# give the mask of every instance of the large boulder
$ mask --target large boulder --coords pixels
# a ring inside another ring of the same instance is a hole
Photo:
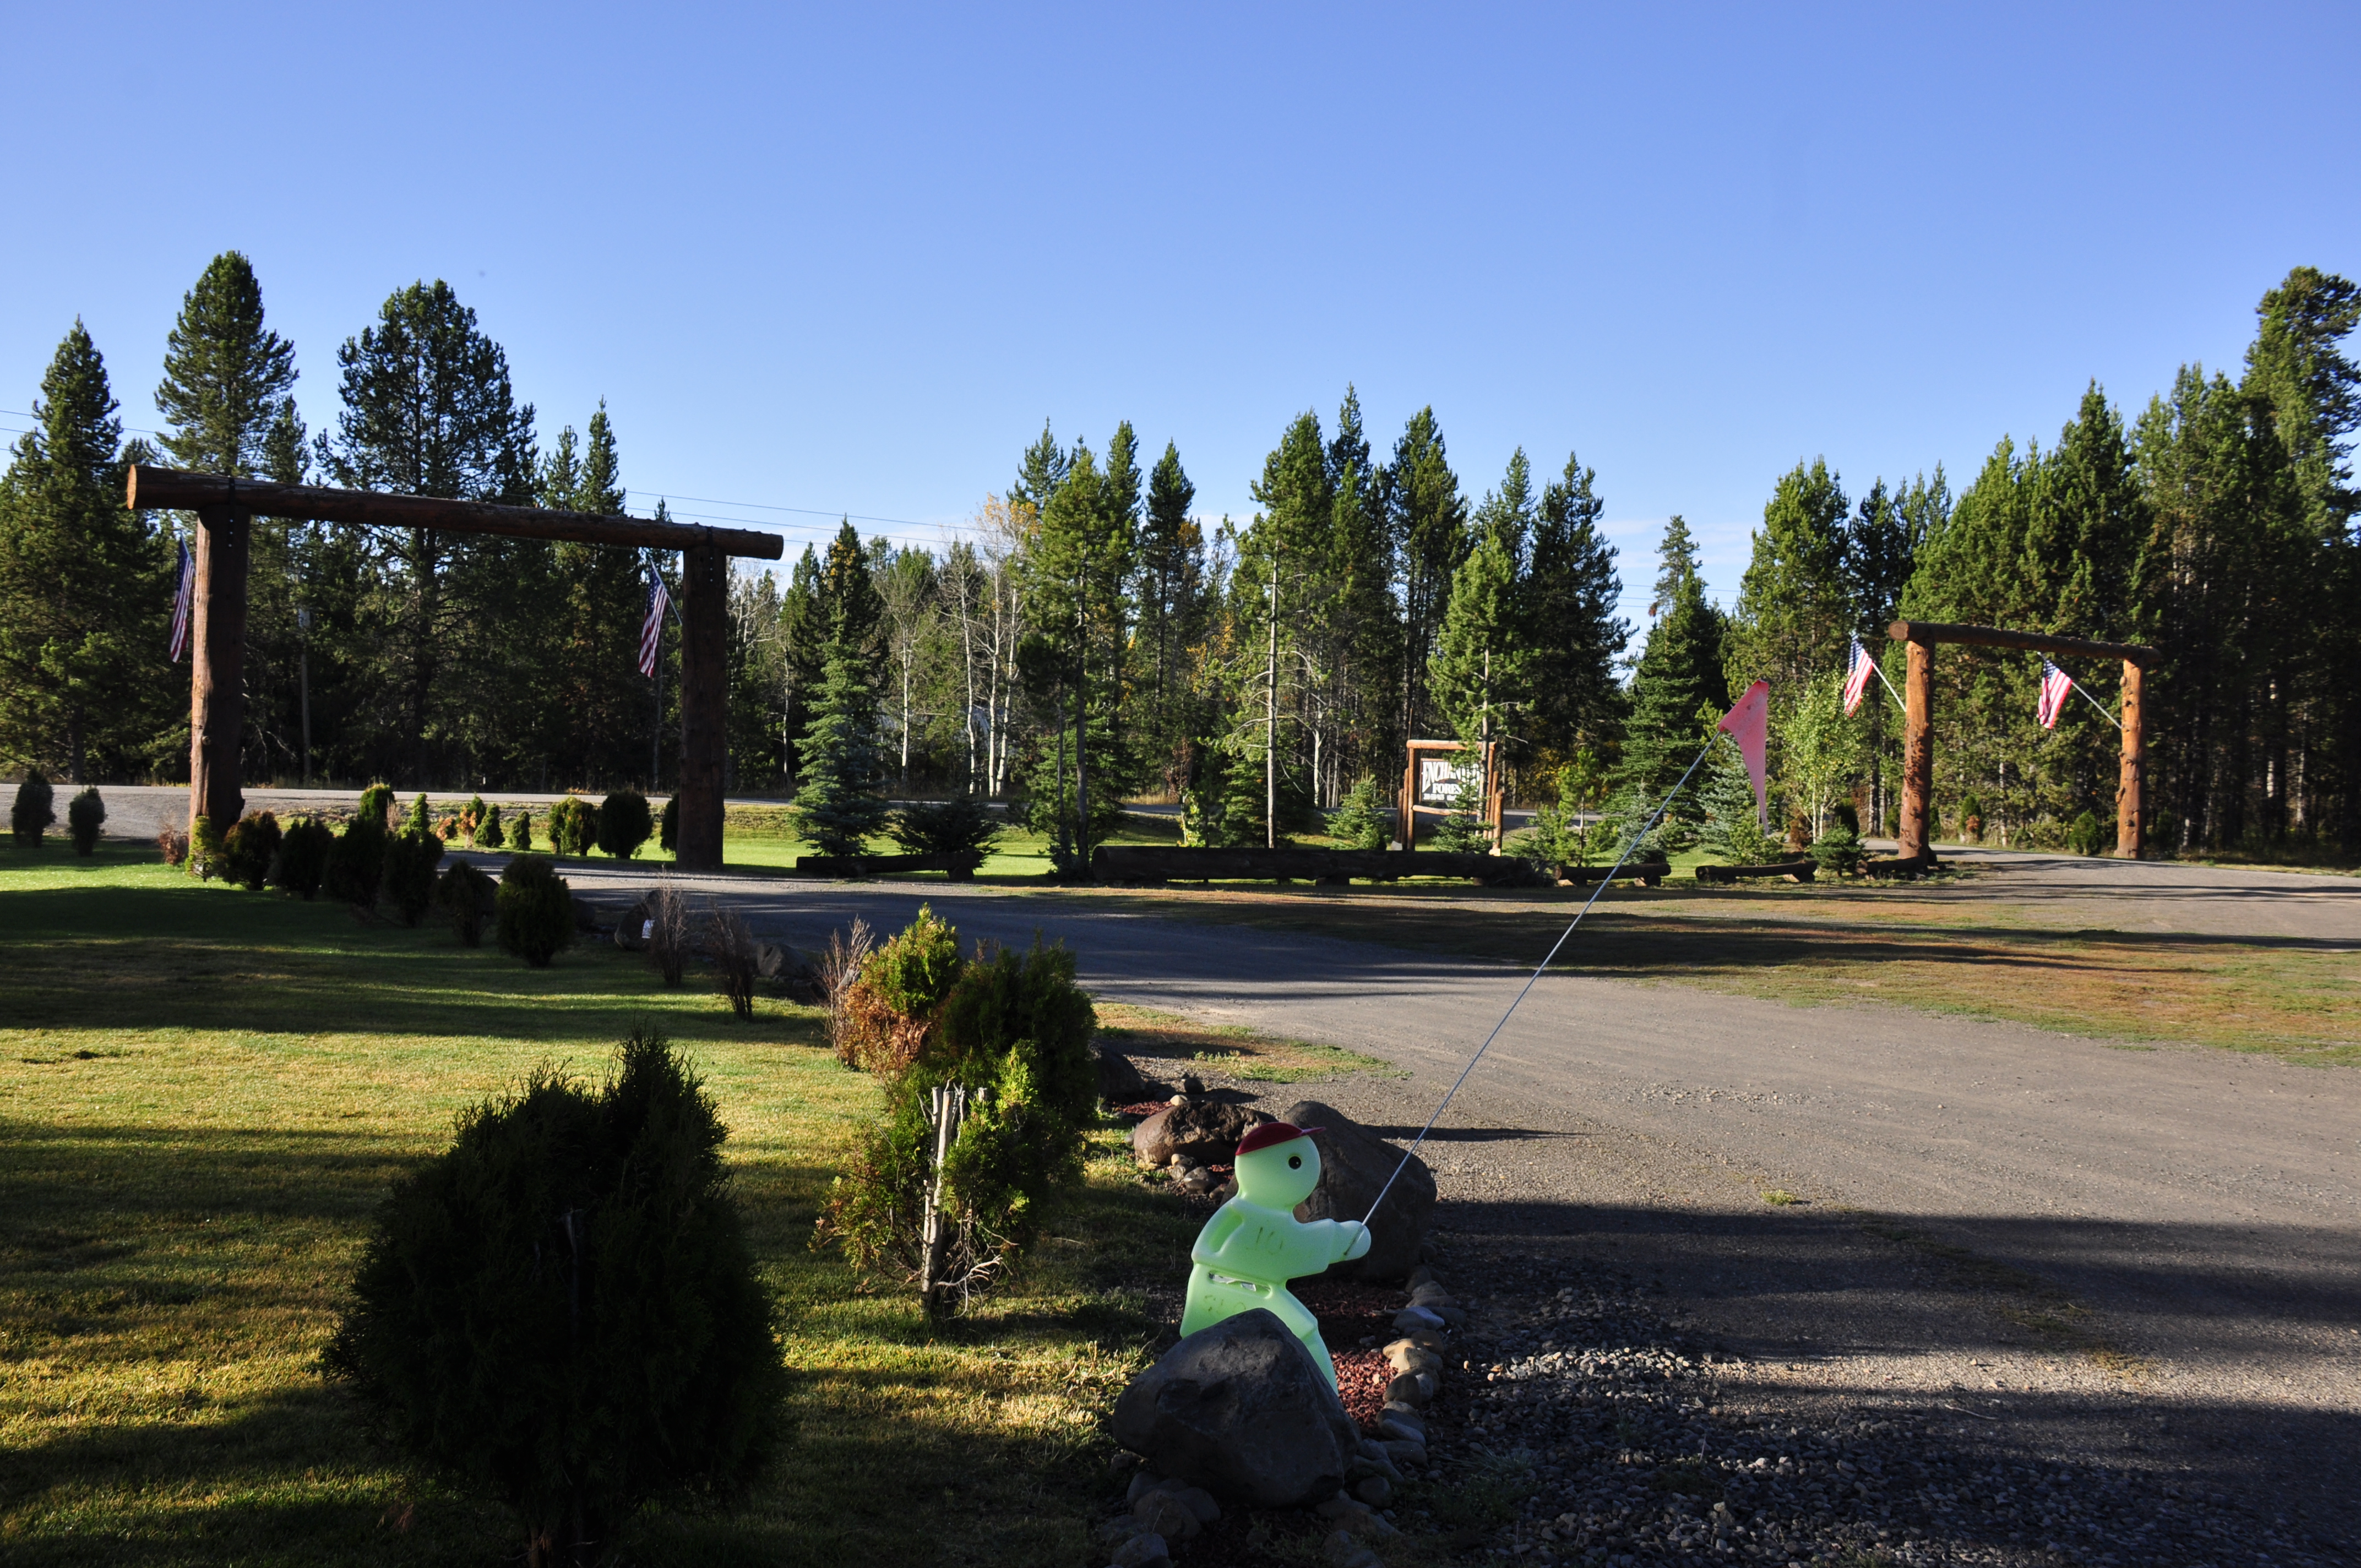
[[[1133,1128],[1131,1140],[1135,1157],[1143,1168],[1158,1169],[1169,1165],[1176,1155],[1184,1155],[1199,1164],[1229,1164],[1234,1160],[1237,1145],[1249,1128],[1271,1118],[1260,1112],[1242,1105],[1191,1100],[1154,1113]]]
[[[1312,1135],[1322,1157],[1322,1175],[1313,1194],[1295,1211],[1299,1219],[1370,1220],[1371,1250],[1361,1258],[1334,1265],[1325,1273],[1329,1277],[1378,1280],[1400,1279],[1418,1265],[1436,1201],[1436,1187],[1431,1170],[1413,1154],[1387,1194],[1384,1208],[1371,1217],[1370,1205],[1403,1160],[1404,1152],[1325,1103],[1303,1101],[1279,1113],[1279,1120],[1323,1129]]]
[[[1187,1337],[1130,1384],[1115,1404],[1112,1429],[1118,1444],[1144,1456],[1154,1470],[1240,1502],[1264,1508],[1291,1508],[1323,1499],[1338,1492],[1359,1447],[1356,1429],[1303,1343],[1268,1310],[1257,1309],[1221,1321]]]

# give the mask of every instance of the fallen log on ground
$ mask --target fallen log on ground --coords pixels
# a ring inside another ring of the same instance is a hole
[[[841,878],[862,878],[880,875],[925,872],[942,872],[952,881],[971,881],[984,857],[980,850],[949,854],[886,854],[847,856],[798,856],[792,868],[796,873]]]
[[[1935,851],[1930,850],[1912,857],[1865,860],[1862,863],[1862,871],[1872,877],[1915,877],[1938,869],[1939,860]]]
[[[1354,879],[1393,881],[1408,876],[1474,880],[1485,883],[1511,883],[1532,874],[1528,861],[1478,852],[1365,850],[1285,847],[1276,849],[1143,846],[1102,846],[1093,856],[1091,868],[1097,880],[1117,882],[1245,880],[1301,880],[1337,885]]]
[[[1731,884],[1746,879],[1779,877],[1800,883],[1813,882],[1817,869],[1817,862],[1807,856],[1783,861],[1737,865],[1700,865],[1696,870],[1697,882],[1706,884]]]
[[[1574,885],[1586,885],[1612,879],[1633,879],[1649,887],[1659,886],[1671,869],[1667,861],[1630,861],[1618,868],[1603,865],[1560,864],[1555,872],[1558,881]]]

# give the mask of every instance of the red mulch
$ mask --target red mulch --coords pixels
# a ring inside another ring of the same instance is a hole
[[[1357,1349],[1363,1338],[1372,1338],[1381,1345],[1400,1336],[1392,1327],[1392,1320],[1402,1309],[1405,1299],[1399,1288],[1350,1281],[1318,1278],[1295,1281],[1289,1288],[1320,1320],[1323,1338],[1331,1349],[1332,1357],[1341,1351]]]
[[[1378,1424],[1386,1398],[1386,1388],[1394,1375],[1380,1350],[1373,1349],[1339,1352],[1332,1349],[1331,1356],[1337,1373],[1339,1396],[1346,1410],[1366,1436],[1379,1436]]]

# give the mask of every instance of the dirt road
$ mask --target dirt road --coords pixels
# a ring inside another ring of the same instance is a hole
[[[2342,1502],[2361,1442],[2361,1074],[2205,1048],[2141,1048],[1884,1005],[1811,1006],[1552,973],[1537,986],[1444,1118],[1431,1152],[1455,1226],[1614,1258],[1663,1285],[1696,1330],[1750,1357],[1766,1395],[1931,1401],[1978,1438],[2101,1453],[2246,1492],[2348,1540]],[[928,900],[972,938],[1063,939],[1101,996],[1365,1051],[1411,1070],[1410,1080],[1356,1080],[1316,1091],[1365,1120],[1412,1133],[1523,980],[1505,967],[1321,938],[1187,922],[994,890],[719,879],[688,884],[739,905],[761,927],[809,948],[856,916],[890,931]],[[2011,856],[2006,871],[1932,895],[2009,900],[2013,918],[2123,928],[2361,938],[2361,884],[2341,879]],[[644,882],[621,869],[568,868],[579,889]]]

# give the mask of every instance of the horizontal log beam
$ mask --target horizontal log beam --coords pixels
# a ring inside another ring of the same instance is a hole
[[[1894,641],[1923,644],[1957,643],[2125,660],[2143,666],[2158,657],[2158,650],[2145,645],[2094,641],[1971,625],[1897,620],[1889,626],[1887,634]]]
[[[1782,877],[1799,882],[1816,881],[1817,862],[1808,857],[1778,862],[1731,865],[1702,864],[1696,868],[1695,878],[1701,885],[1733,884],[1741,880]]]
[[[728,555],[776,560],[784,557],[783,538],[758,532],[433,498],[291,485],[139,465],[129,469],[126,504],[133,510],[225,508],[254,515],[357,525],[569,541],[675,551],[708,544]]]
[[[886,854],[851,856],[798,856],[791,867],[796,873],[840,878],[862,878],[885,874],[932,872],[945,872],[952,881],[971,881],[984,857],[983,851],[966,851],[943,854]]]

